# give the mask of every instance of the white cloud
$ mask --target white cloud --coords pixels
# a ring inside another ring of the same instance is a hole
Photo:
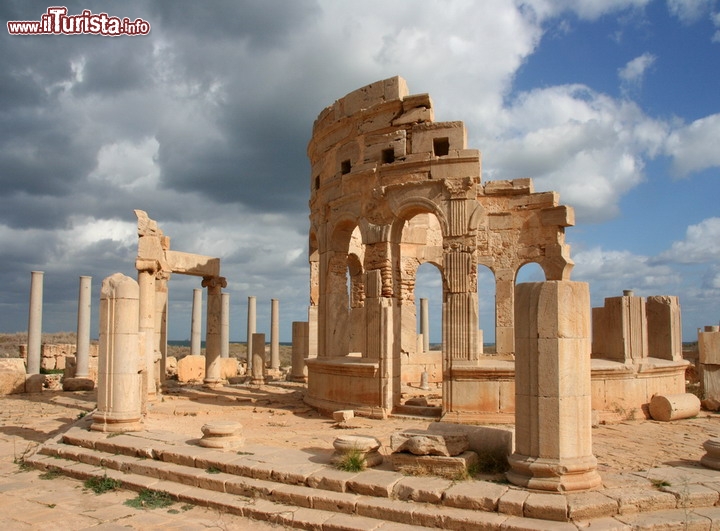
[[[535,90],[522,94],[503,111],[496,122],[499,126],[495,137],[482,140],[480,144],[487,154],[484,158],[485,178],[502,179],[534,177],[537,190],[556,190],[560,192],[562,202],[575,206],[579,221],[604,221],[617,215],[619,198],[644,180],[644,159],[659,153],[667,134],[667,124],[649,118],[634,103],[597,93],[582,85],[567,85]]]
[[[621,81],[621,85],[624,91],[628,91],[632,89],[639,89],[642,85],[643,79],[647,70],[656,62],[656,56],[647,52],[630,61],[622,68],[618,72]]]
[[[629,9],[636,9],[641,8],[648,4],[651,0],[527,0],[520,3],[523,6],[527,6],[533,9],[536,14],[541,18],[546,18],[556,16],[566,11],[573,12],[580,18],[586,20],[594,20],[604,15]]]
[[[684,23],[689,24],[696,22],[712,10],[716,0],[667,0],[668,9],[670,13]]]
[[[695,225],[691,225],[687,228],[685,240],[673,242],[670,249],[660,254],[657,261],[684,264],[694,264],[720,261],[720,217],[711,217]]]
[[[720,11],[716,13],[714,13],[711,17],[711,19],[714,25],[717,29],[712,38],[712,42],[720,42]]]
[[[157,156],[159,145],[155,137],[149,137],[137,143],[131,141],[123,140],[102,146],[97,155],[98,163],[94,171],[90,174],[89,178],[105,181],[117,187],[129,190],[154,188],[158,181],[160,171],[157,161]]]
[[[720,166],[720,122],[720,114],[715,114],[697,120],[688,125],[675,129],[668,137],[665,149],[667,154],[673,157],[673,170],[679,176],[686,176],[690,173],[712,167]]]

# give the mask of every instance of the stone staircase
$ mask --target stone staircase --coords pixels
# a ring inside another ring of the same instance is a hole
[[[185,435],[161,431],[147,431],[117,435],[88,431],[91,418],[85,417],[65,432],[44,444],[26,462],[40,469],[55,470],[79,480],[105,476],[122,481],[122,488],[139,491],[143,489],[166,492],[174,499],[292,528],[328,531],[397,531],[413,529],[480,530],[517,530],[638,529],[716,529],[720,524],[720,507],[715,506],[720,496],[720,475],[699,468],[693,481],[682,486],[666,486],[664,492],[650,486],[651,480],[639,477],[610,479],[617,486],[597,491],[565,495],[531,492],[504,484],[475,480],[453,481],[436,477],[404,476],[385,467],[355,473],[342,471],[330,466],[325,449],[303,450],[247,444],[239,451],[226,452],[199,447]]]

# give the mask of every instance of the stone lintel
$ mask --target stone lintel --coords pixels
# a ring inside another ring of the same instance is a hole
[[[168,265],[172,272],[176,273],[206,277],[220,277],[220,259],[212,257],[177,251],[167,250],[165,254]]]

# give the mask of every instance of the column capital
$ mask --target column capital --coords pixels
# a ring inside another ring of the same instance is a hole
[[[159,261],[154,259],[149,259],[137,258],[135,262],[135,267],[138,272],[144,272],[153,274],[157,274],[161,269]]]
[[[218,276],[220,277],[203,277],[202,284],[201,282],[202,287],[213,288],[223,288],[227,287],[227,282],[225,277]]]

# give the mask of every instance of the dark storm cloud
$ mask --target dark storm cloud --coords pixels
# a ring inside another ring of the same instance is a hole
[[[251,47],[262,48],[282,44],[285,40],[284,36],[296,27],[301,26],[312,16],[318,12],[319,8],[315,0],[265,0],[261,2],[253,0],[236,1],[232,0],[215,1],[211,3],[199,2],[192,0],[176,0],[172,2],[156,2],[151,4],[151,13],[152,21],[161,24],[164,30],[175,35],[192,34],[206,40],[230,39],[248,42]]]

